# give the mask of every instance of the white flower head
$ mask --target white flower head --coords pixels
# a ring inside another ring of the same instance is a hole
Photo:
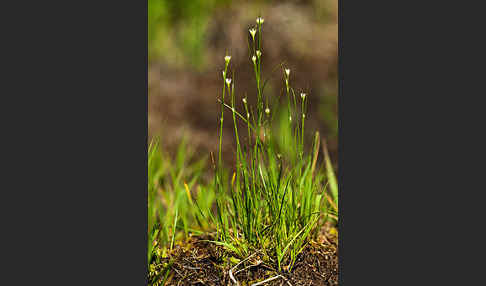
[[[228,56],[224,56],[226,57],[224,58],[226,63],[230,63],[228,62],[231,60],[231,56],[227,55]]]
[[[262,54],[260,50],[256,50],[256,54],[259,59],[261,55]]]
[[[302,114],[302,118],[305,118],[305,114]]]
[[[247,104],[247,100],[248,99],[244,98],[242,100],[244,104]]]
[[[250,28],[249,31],[253,39],[254,39],[254,38],[256,34],[256,29],[254,28]]]
[[[268,115],[270,113],[270,109],[268,107],[265,109],[265,113]]]
[[[285,69],[285,74],[286,72],[287,77],[289,77],[290,71],[290,69]]]
[[[249,112],[248,114],[247,112],[247,118],[251,117],[250,116]]]
[[[222,74],[223,74],[223,78],[226,78],[226,73],[223,69]]]
[[[252,59],[253,63],[256,63],[256,56],[254,55],[253,54]]]
[[[304,100],[306,96],[306,94],[305,93],[301,93],[301,98]]]
[[[226,78],[226,84],[229,86],[231,83],[231,78]]]
[[[261,17],[259,17],[256,19],[256,23],[259,24],[263,24],[264,23],[264,19]]]

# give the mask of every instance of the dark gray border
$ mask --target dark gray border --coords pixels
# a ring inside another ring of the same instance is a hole
[[[2,128],[2,143],[12,143],[7,147],[1,147],[6,153],[1,160],[9,166],[2,176],[3,194],[10,193],[9,198],[2,198],[2,211],[11,208],[10,212],[3,214],[2,237],[12,241],[2,241],[2,256],[8,263],[1,275],[2,285],[147,285],[146,251],[147,195],[147,1],[123,2],[84,1],[70,3],[21,3],[16,7],[2,10],[4,16],[12,16],[8,30],[2,37],[3,47],[9,48],[3,54],[2,66],[9,70],[3,78],[2,88],[10,87],[8,91],[2,91],[2,116],[7,111],[14,111],[2,121],[12,127],[7,129]]]

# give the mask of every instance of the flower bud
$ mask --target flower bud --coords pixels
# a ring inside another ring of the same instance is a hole
[[[256,34],[256,29],[252,28],[250,29],[249,30],[249,31],[253,39],[254,39],[254,38]]]

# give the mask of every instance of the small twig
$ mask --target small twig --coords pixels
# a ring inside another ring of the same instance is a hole
[[[258,260],[256,264],[253,264],[246,267],[235,272],[234,275],[235,275],[240,272],[250,268],[253,267],[258,266],[263,262],[262,260]]]
[[[292,285],[286,277],[282,275],[281,277],[284,281],[285,279],[285,281],[289,286],[293,286]]]
[[[273,268],[269,266],[264,263],[263,262],[261,266],[269,270],[276,272],[277,271]]]
[[[232,268],[229,270],[229,274],[230,278],[233,282],[234,283],[239,286],[239,282],[237,281],[233,275],[233,270],[234,270],[241,264],[250,258],[257,253],[258,253],[258,251],[254,253],[249,256],[243,260],[241,261]]]
[[[183,265],[184,268],[194,270],[199,270],[202,268],[198,267],[194,267],[188,266]]]
[[[234,283],[238,286],[239,286],[239,283],[238,282],[234,277],[232,273],[233,268],[229,270],[229,276],[230,278],[233,282]]]
[[[256,286],[264,284],[267,282],[274,280],[278,278],[284,277],[280,275],[278,275],[273,277],[272,277],[257,283],[252,284],[251,286]]]

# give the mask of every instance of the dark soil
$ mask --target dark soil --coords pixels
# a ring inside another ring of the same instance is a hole
[[[338,262],[337,237],[327,233],[322,235],[315,241],[311,241],[299,255],[291,272],[283,271],[279,273],[273,263],[263,262],[258,253],[231,271],[234,277],[240,285],[250,285],[280,275],[279,277],[262,285],[338,285]],[[231,254],[222,247],[206,241],[209,237],[191,237],[184,243],[178,245],[168,257],[162,259],[158,269],[159,275],[155,282],[161,283],[163,275],[167,274],[166,285],[235,285],[228,272],[236,265],[230,262]],[[163,266],[172,265],[171,269],[164,273]]]

